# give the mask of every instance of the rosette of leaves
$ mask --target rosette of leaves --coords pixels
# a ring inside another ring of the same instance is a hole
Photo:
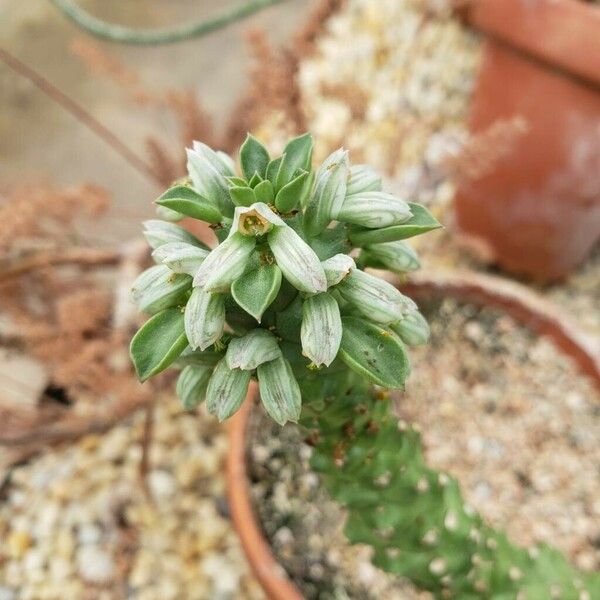
[[[279,424],[299,419],[303,395],[291,365],[301,363],[306,370],[335,371],[344,365],[370,382],[391,389],[402,388],[410,369],[405,345],[425,343],[429,329],[413,301],[387,282],[364,269],[371,266],[404,273],[419,267],[418,255],[403,240],[441,226],[424,207],[383,191],[381,176],[365,165],[350,166],[348,152],[339,148],[313,171],[311,135],[306,133],[288,142],[281,155],[273,158],[259,141],[249,135],[241,148],[239,171],[230,157],[197,141],[188,152],[188,177],[170,188],[157,201],[159,219],[145,222],[145,235],[156,263],[139,276],[132,289],[140,310],[152,315],[131,341],[131,357],[142,382],[172,365],[183,367],[176,389],[186,409],[206,400],[207,409],[222,420],[234,414],[244,399],[251,378],[257,379],[264,408]],[[185,217],[204,221],[213,228],[219,242],[212,250],[175,222]]]

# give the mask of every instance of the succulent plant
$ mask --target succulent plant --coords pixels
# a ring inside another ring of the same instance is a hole
[[[418,255],[402,240],[441,227],[425,207],[382,191],[382,178],[367,165],[350,166],[348,153],[342,148],[332,153],[315,172],[312,168],[312,137],[307,133],[289,141],[280,157],[271,158],[266,148],[250,134],[240,149],[240,173],[229,156],[196,142],[188,154],[188,178],[177,183],[157,200],[159,219],[145,222],[145,235],[156,264],[140,275],[133,286],[133,296],[141,310],[152,315],[131,340],[131,357],[142,382],[171,366],[181,369],[176,389],[185,409],[192,409],[205,400],[207,409],[222,421],[237,412],[244,399],[251,379],[257,379],[263,407],[277,423],[300,422],[315,446],[313,465],[334,497],[348,508],[347,534],[350,541],[371,544],[376,565],[407,578],[441,598],[514,598],[534,600],[555,597],[588,600],[600,597],[600,578],[577,573],[558,552],[542,546],[533,553],[511,545],[504,535],[489,528],[463,501],[455,479],[426,467],[417,430],[396,420],[390,409],[387,390],[402,389],[410,368],[406,346],[426,343],[430,329],[415,303],[394,286],[366,269],[370,267],[404,274],[419,267]],[[211,249],[175,222],[185,217],[202,220],[214,230],[218,243]]]
[[[419,267],[416,253],[401,239],[440,227],[425,208],[382,191],[382,178],[366,165],[350,166],[347,150],[334,151],[315,172],[312,168],[312,137],[307,133],[288,142],[281,156],[272,159],[264,146],[250,134],[240,149],[241,173],[236,173],[232,159],[197,141],[188,152],[189,178],[177,183],[156,201],[162,219],[145,222],[145,235],[157,264],[140,275],[133,286],[133,297],[141,310],[154,316],[135,335],[130,349],[140,380],[145,380],[176,362],[186,365],[177,388],[187,409],[206,398],[208,409],[222,420],[232,415],[240,406],[251,378],[257,378],[265,410],[280,424],[300,419],[302,396],[290,363],[302,360],[305,368],[325,371],[345,365],[373,383],[390,388],[401,388],[410,369],[404,343],[424,343],[429,331],[414,302],[388,282],[364,270],[367,265],[405,273]],[[212,227],[219,242],[212,250],[174,222],[186,216],[204,221]],[[352,236],[371,235],[366,244],[352,241]],[[206,355],[211,363],[207,372]]]

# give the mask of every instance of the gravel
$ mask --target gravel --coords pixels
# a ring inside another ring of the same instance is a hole
[[[150,468],[146,481],[151,495],[146,495],[138,474],[141,451],[139,442],[143,426],[143,414],[101,436],[88,436],[71,446],[51,451],[28,464],[14,469],[0,505],[0,537],[7,542],[0,546],[0,600],[120,600],[124,598],[139,600],[195,599],[200,600],[263,600],[263,594],[250,574],[235,534],[223,514],[225,492],[223,475],[226,438],[223,428],[202,410],[200,415],[182,413],[178,402],[170,395],[157,398],[154,438],[150,453]]]
[[[402,418],[421,427],[426,458],[432,467],[452,473],[460,480],[467,502],[482,514],[491,525],[505,529],[512,541],[529,547],[544,541],[558,547],[581,569],[592,570],[600,568],[600,471],[600,395],[589,380],[578,374],[570,359],[557,351],[548,339],[536,337],[509,317],[493,310],[447,301],[423,307],[432,327],[432,341],[427,347],[412,349],[413,373],[407,384],[407,392],[397,397],[397,411]],[[349,547],[342,535],[343,511],[329,500],[309,469],[310,448],[303,443],[301,432],[292,426],[279,430],[257,414],[249,444],[254,502],[276,555],[309,599],[359,598],[363,599],[430,598],[407,584],[370,566],[368,547]]]

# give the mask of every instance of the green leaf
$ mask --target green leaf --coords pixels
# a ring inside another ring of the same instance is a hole
[[[198,406],[204,399],[209,380],[213,371],[212,368],[205,366],[198,366],[188,365],[183,369],[178,378],[176,386],[176,392],[185,410],[192,410]]]
[[[416,270],[420,267],[420,262],[417,254],[413,248],[406,243],[401,241],[396,241],[367,246],[360,254],[360,262],[364,265],[376,268],[386,268],[397,273],[404,273]]]
[[[206,398],[207,408],[211,414],[216,414],[219,420],[222,421],[234,414],[240,407],[246,395],[252,372],[239,369],[230,369],[227,364],[226,360],[222,359],[215,368],[209,382],[206,394]]]
[[[132,339],[130,346],[130,355],[138,377],[142,382],[162,371],[172,364],[188,345],[184,329],[184,316],[181,310],[177,308],[168,308],[150,318],[137,332]]]
[[[250,180],[256,171],[261,177],[265,177],[267,167],[270,160],[269,154],[266,148],[255,138],[251,134],[247,134],[246,139],[242,145],[240,151],[240,163],[245,177]]]
[[[343,332],[340,350],[340,355],[343,361],[353,370],[373,383],[388,388],[402,388],[410,372],[409,360],[403,344],[395,334],[374,324],[356,317],[342,317]]]
[[[250,179],[248,185],[252,188],[256,187],[259,183],[263,181],[263,179],[258,173],[254,173],[254,174]]]
[[[264,180],[256,185],[254,189],[254,194],[256,198],[257,202],[261,202],[267,204],[272,204],[274,200],[274,193],[273,184],[268,180]]]
[[[238,305],[260,322],[263,314],[278,294],[281,285],[282,275],[281,270],[275,265],[262,265],[255,269],[251,270],[240,277],[232,284],[231,293]]]
[[[275,189],[279,190],[292,180],[298,170],[310,171],[311,167],[313,143],[311,133],[306,133],[291,140],[284,149],[283,154],[283,160],[277,174],[275,185]]]
[[[233,201],[236,206],[249,206],[256,201],[255,193],[251,187],[231,187],[229,190]]]
[[[300,416],[301,404],[301,393],[289,362],[281,356],[276,359],[259,365],[257,371],[261,400],[267,412],[278,424],[283,425],[288,421],[297,422]]]
[[[429,212],[426,208],[419,204],[413,203],[408,203],[410,209],[413,215],[409,220],[401,224],[379,229],[351,228],[348,236],[350,240],[354,245],[359,246],[389,242],[405,239],[443,227]]]
[[[280,189],[275,198],[275,205],[278,210],[283,213],[287,213],[301,205],[302,197],[304,190],[306,181],[309,174],[307,171],[304,171],[287,184]]]
[[[249,185],[248,184],[247,180],[241,177],[233,176],[229,177],[226,177],[227,182],[229,183],[230,187],[246,187]]]
[[[285,156],[281,156],[277,158],[270,161],[267,167],[266,176],[268,180],[272,183],[275,190],[276,186],[276,182],[277,176],[283,160]]]
[[[203,351],[193,350],[189,347],[183,351],[174,364],[175,367],[183,368],[189,365],[202,367],[203,366],[214,367],[223,356],[222,352],[211,351],[207,350]]]
[[[168,189],[156,202],[159,205],[187,216],[201,220],[206,222],[215,224],[221,222],[222,216],[218,208],[211,202],[187,186],[179,185]]]

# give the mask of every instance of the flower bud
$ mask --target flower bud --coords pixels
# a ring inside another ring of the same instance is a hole
[[[179,212],[169,208],[162,206],[158,205],[156,208],[156,213],[159,218],[168,221],[173,222],[177,222],[183,219],[185,215]]]
[[[208,411],[222,421],[231,416],[239,409],[246,395],[251,375],[250,371],[246,371],[239,369],[230,369],[227,364],[226,360],[222,359],[216,366],[208,384],[206,395],[206,402]]]
[[[223,295],[206,291],[200,288],[194,288],[185,308],[184,321],[186,335],[191,348],[204,350],[221,338],[225,324],[225,307]]]
[[[184,229],[171,223],[160,220],[152,219],[144,222],[144,236],[151,247],[155,249],[164,244],[171,242],[185,242],[200,247],[205,247],[196,237]]]
[[[326,229],[327,225],[333,220],[338,218],[338,214],[343,204],[346,193],[346,188],[349,170],[348,165],[348,152],[340,148],[328,157],[321,166],[316,175],[314,192],[307,205],[304,217],[304,226],[307,232],[311,236],[317,235]]]
[[[288,421],[297,422],[300,416],[301,404],[301,392],[290,365],[287,360],[281,356],[276,359],[259,365],[257,371],[261,400],[267,412],[278,424],[283,425]]]
[[[207,386],[213,370],[209,367],[188,365],[182,370],[177,380],[176,388],[176,392],[185,410],[192,410],[198,406],[204,400]]]
[[[301,338],[303,353],[317,366],[325,365],[329,366],[335,358],[338,352],[342,335],[342,325],[339,307],[335,299],[329,294],[325,292],[305,299],[303,303],[303,317],[301,329]]]
[[[229,344],[226,355],[227,363],[230,369],[237,368],[244,370],[253,370],[263,363],[277,358],[281,353],[277,340],[273,334],[266,330],[262,329],[256,329],[241,337],[233,338]]]
[[[390,194],[379,191],[366,191],[346,197],[338,215],[339,220],[345,222],[369,228],[381,228],[405,222],[412,216],[409,206],[406,202]]]
[[[170,242],[159,247],[151,254],[155,261],[166,266],[172,271],[178,273],[185,273],[193,276],[207,256],[209,255],[209,251],[184,242]]]
[[[367,165],[355,165],[350,168],[350,178],[347,185],[346,195],[351,195],[363,192],[372,191],[381,191],[382,187],[382,179],[373,168]]]
[[[268,242],[276,261],[284,276],[296,289],[309,293],[318,293],[327,289],[327,282],[323,268],[316,254],[308,244],[290,227],[285,225],[280,227],[275,227],[268,233]]]
[[[426,320],[418,310],[412,310],[403,319],[391,325],[392,328],[406,344],[413,346],[423,345],[428,342],[430,334],[430,329]]]
[[[210,200],[214,201],[223,215],[230,216],[233,211],[233,205],[229,191],[229,187],[225,177],[233,174],[230,169],[219,155],[207,146],[199,142],[194,142],[193,150],[187,149],[187,168],[194,187],[198,193]]]
[[[325,273],[328,287],[330,287],[339,283],[356,267],[354,260],[349,256],[345,254],[336,254],[336,255],[326,260],[321,263]]]
[[[248,237],[236,232],[234,235],[225,240],[214,249],[210,253],[200,266],[194,278],[194,286],[202,287],[207,291],[220,291],[227,290],[232,283],[244,272],[249,258],[255,247],[256,242],[254,237]]]
[[[142,272],[132,285],[131,293],[133,301],[138,305],[139,310],[152,314],[183,302],[190,287],[191,281],[189,275],[177,274],[173,273],[168,267],[161,265],[156,265]]]
[[[404,242],[399,241],[385,243],[375,244],[365,247],[366,256],[380,263],[386,268],[397,273],[403,273],[413,271],[419,269],[420,263],[418,256],[414,249]]]
[[[370,320],[378,323],[387,324],[398,321],[409,311],[416,308],[415,303],[396,289],[392,284],[358,269],[353,269],[343,282],[336,287],[343,299],[350,303],[356,310]]]

